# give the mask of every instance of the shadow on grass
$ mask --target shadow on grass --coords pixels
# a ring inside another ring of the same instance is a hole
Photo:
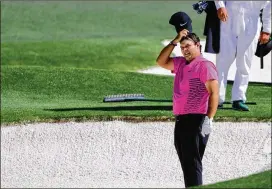
[[[134,111],[140,110],[144,111],[145,110],[167,110],[172,111],[172,106],[117,106],[113,107],[93,107],[75,108],[62,108],[46,109],[43,110],[47,111],[80,111],[84,110],[84,111],[88,110],[93,111],[120,111],[122,110],[127,111],[131,111],[136,110]]]
[[[172,106],[159,106],[152,105],[148,106],[120,106],[102,107],[84,107],[80,108],[76,107],[72,108],[61,108],[43,109],[46,111],[60,111],[58,112],[65,111],[87,111],[85,110],[94,111],[136,111],[143,110],[141,111],[150,110],[161,110],[172,111]],[[232,108],[230,107],[225,107],[221,108],[218,108],[218,110],[232,110]],[[248,104],[255,105],[257,104],[253,102],[251,103],[245,103]],[[223,103],[226,104],[232,104],[230,103]]]
[[[245,102],[245,104],[250,105],[257,105],[257,103],[255,102]],[[225,102],[222,104],[233,104],[230,102]]]
[[[272,85],[272,83],[268,82],[260,82],[250,81],[249,84],[251,86],[266,86],[271,87]],[[233,85],[234,82],[229,80],[228,79],[227,83]]]
[[[220,108],[216,109],[218,110],[233,110],[233,108],[229,107],[222,107]]]

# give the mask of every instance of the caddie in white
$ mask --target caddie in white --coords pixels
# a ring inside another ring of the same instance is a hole
[[[245,105],[246,99],[246,93],[249,81],[249,77],[251,65],[257,46],[259,40],[261,44],[267,43],[269,40],[271,32],[271,1],[214,1],[217,9],[218,18],[221,20],[220,27],[220,47],[219,52],[216,57],[216,64],[218,72],[219,82],[219,108],[223,107],[223,104],[225,100],[228,72],[231,65],[236,57],[236,65],[237,69],[232,90],[232,108],[238,110],[245,111],[249,111],[249,108]],[[261,31],[260,13],[263,10],[262,16],[263,30]]]

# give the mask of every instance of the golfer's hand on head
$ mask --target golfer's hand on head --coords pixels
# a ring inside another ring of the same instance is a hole
[[[228,14],[226,8],[224,7],[222,7],[218,9],[217,12],[218,17],[221,21],[226,22],[228,18]]]
[[[180,31],[177,35],[173,41],[173,42],[178,43],[180,42],[182,38],[188,35],[189,31],[186,29],[184,29]]]
[[[261,45],[262,44],[266,44],[268,41],[269,43],[270,33],[265,32],[261,32],[259,39]]]

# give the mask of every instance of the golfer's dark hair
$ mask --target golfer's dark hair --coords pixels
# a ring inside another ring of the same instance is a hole
[[[200,38],[194,33],[188,33],[188,35],[182,38],[180,41],[181,42],[185,40],[191,40],[195,42],[195,44],[198,43],[200,43]],[[201,51],[202,46],[200,44],[200,53]]]

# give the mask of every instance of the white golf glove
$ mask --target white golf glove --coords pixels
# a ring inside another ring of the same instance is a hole
[[[212,120],[214,119],[207,117],[209,116],[205,116],[204,122],[203,122],[202,126],[201,135],[204,137],[212,132]]]

